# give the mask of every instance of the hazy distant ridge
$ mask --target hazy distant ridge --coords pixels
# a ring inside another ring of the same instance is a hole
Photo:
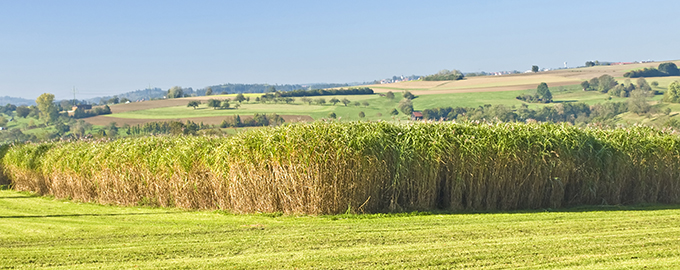
[[[33,100],[15,97],[5,96],[1,97],[0,98],[0,105],[5,105],[9,103],[12,104],[19,106],[20,105],[36,105],[35,101]]]
[[[229,94],[240,93],[264,93],[273,86],[278,91],[291,91],[301,89],[321,89],[339,87],[347,87],[356,85],[360,85],[357,83],[352,84],[326,83],[304,84],[284,84],[280,85],[260,84],[233,84],[229,83],[220,85],[208,86],[212,89],[213,95],[220,94],[224,92]],[[167,95],[168,91],[158,88],[154,88],[148,89],[137,90],[115,95],[121,98],[126,98],[132,101],[155,99],[162,98]],[[207,88],[208,87],[196,90],[190,87],[188,88],[183,88],[183,93],[191,95],[204,96]],[[93,103],[99,103],[100,99],[108,100],[114,96],[104,96],[87,99],[88,102]]]

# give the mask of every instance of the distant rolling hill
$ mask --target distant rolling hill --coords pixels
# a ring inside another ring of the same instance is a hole
[[[35,101],[33,100],[15,97],[5,96],[1,97],[0,98],[0,105],[12,104],[17,106],[24,105],[36,105]]]
[[[648,67],[657,67],[660,63],[667,62],[673,62],[680,66],[680,61],[674,60],[672,61],[665,61],[617,65],[586,67],[554,70],[542,72],[513,74],[509,75],[493,76],[479,76],[466,78],[462,80],[450,81],[409,81],[396,83],[367,85],[366,87],[372,88],[375,92],[402,91],[409,91],[416,95],[485,92],[515,91],[520,90],[535,89],[539,83],[546,82],[550,87],[559,86],[576,85],[583,81],[606,74],[616,77],[619,81],[623,81],[623,74],[628,71]],[[650,81],[657,80],[664,80],[659,78],[649,78]]]

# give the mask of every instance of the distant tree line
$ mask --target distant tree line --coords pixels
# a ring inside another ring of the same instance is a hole
[[[601,66],[606,66],[611,65],[611,62],[602,62],[595,60],[597,61],[586,61],[585,64],[586,67]]]
[[[277,97],[297,97],[314,96],[337,95],[367,95],[374,94],[374,92],[371,88],[363,87],[361,88],[350,88],[346,89],[342,88],[338,89],[319,89],[307,90],[299,89],[291,91],[281,92],[276,92]]]
[[[140,125],[127,127],[126,133],[129,135],[158,134],[187,135],[197,135],[198,130],[210,129],[215,128],[211,125],[204,125],[202,122],[198,124],[192,121],[186,121],[186,123],[178,121],[165,121],[163,122],[153,122],[147,123]]]
[[[256,114],[251,118],[244,120],[243,121],[239,115],[227,118],[222,122],[220,126],[221,128],[236,127],[243,127],[266,126],[274,126],[279,125],[285,122],[283,118],[276,113],[270,115],[262,114]]]
[[[91,117],[99,115],[103,115],[110,114],[112,113],[110,108],[107,104],[102,107],[96,107],[90,110],[86,110],[83,108],[78,108],[74,111],[73,118],[77,119]]]
[[[167,95],[167,91],[165,91],[160,88],[150,88],[146,89],[137,90],[121,94],[114,96],[107,96],[94,98],[85,100],[78,103],[85,104],[99,104],[103,105],[108,104],[116,104],[112,102],[114,102],[118,97],[118,102],[125,103],[127,100],[132,101],[160,99]]]
[[[451,107],[427,109],[422,111],[424,119],[435,120],[482,120],[508,122],[527,121],[556,122],[584,123],[597,122],[605,122],[617,115],[628,111],[628,103],[624,102],[610,102],[591,106],[584,103],[562,103],[551,106],[547,106],[536,109],[530,109],[524,103],[518,110],[504,105],[487,105],[476,107]]]
[[[203,89],[194,90],[192,87],[184,88],[176,86],[164,91],[160,88],[150,88],[137,90],[113,96],[106,96],[89,99],[83,102],[83,104],[99,104],[103,105],[108,104],[124,103],[127,101],[149,100],[167,98],[173,98],[197,96],[207,96],[217,94],[257,93],[263,93],[271,91],[272,87],[284,92],[307,88],[319,89],[328,88],[347,87],[351,85],[347,84],[326,83],[319,83],[310,85],[290,84],[277,85],[261,84],[228,84],[209,86]],[[117,97],[118,102],[114,103]]]
[[[659,91],[653,90],[650,84],[643,78],[639,78],[634,85],[628,78],[622,83],[618,83],[612,76],[605,74],[599,77],[595,77],[588,81],[581,82],[581,86],[584,91],[598,91],[602,93],[608,93],[612,96],[620,97],[624,98],[632,96],[634,91],[638,90],[643,92],[647,95],[656,95],[661,94]],[[652,82],[652,85],[658,85],[658,82]]]
[[[635,70],[624,73],[624,77],[634,78],[641,77],[655,77],[676,76],[680,76],[680,71],[675,63],[669,62],[665,63],[661,63],[657,68],[644,68],[639,70]]]
[[[458,70],[450,70],[444,69],[435,74],[422,77],[420,78],[424,81],[435,81],[454,80],[460,80],[464,78],[464,74]]]
[[[318,84],[303,85],[297,84],[270,85],[268,84],[226,84],[210,86],[200,90],[196,90],[196,94],[200,96],[205,95],[208,89],[215,94],[223,93],[226,94],[249,93],[261,93],[270,92],[274,88],[280,91],[287,92],[307,88],[320,89],[327,88],[347,87],[351,85],[346,84],[324,83],[320,83]]]

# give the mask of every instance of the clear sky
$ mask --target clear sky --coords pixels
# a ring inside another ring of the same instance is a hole
[[[122,93],[151,86],[166,89],[175,85],[197,89],[222,83],[267,83],[271,84],[333,82],[339,83],[368,81],[399,75],[428,75],[443,69],[457,69],[465,72],[515,70],[527,70],[533,65],[543,67],[580,66],[588,60],[613,61],[661,60],[679,59],[680,1],[572,1],[258,1],[156,1],[134,0],[58,1],[0,0],[0,94],[33,99],[45,92],[54,93],[58,99],[72,98],[72,88],[76,86],[79,99]]]

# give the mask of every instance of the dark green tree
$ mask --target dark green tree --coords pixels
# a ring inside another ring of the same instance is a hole
[[[604,74],[598,78],[599,83],[598,84],[598,91],[603,92],[601,93],[606,93],[611,89],[617,85],[618,85],[618,82],[611,76],[607,74]]]
[[[60,121],[59,121],[55,124],[55,128],[58,134],[62,136],[66,134],[70,129],[70,126],[67,125]]]
[[[200,104],[200,102],[198,101],[190,101],[187,105],[187,107],[193,107],[195,110]]]
[[[389,91],[385,94],[386,98],[390,99],[394,99],[395,96],[393,92],[391,91]]]
[[[341,102],[346,106],[352,102],[346,98],[344,98]]]
[[[206,90],[205,95],[208,96],[212,95],[213,93],[212,89],[211,87],[207,87]]]
[[[680,71],[675,63],[671,62],[665,62],[667,63],[662,63],[658,66],[658,70],[659,70],[664,73],[668,74],[668,76],[675,76],[680,75]]]
[[[649,112],[651,108],[651,106],[647,101],[647,94],[645,91],[641,90],[634,90],[631,94],[631,98],[629,101],[628,110],[639,115]]]
[[[547,84],[544,82],[543,82],[539,84],[537,88],[537,94],[543,101],[547,103],[552,101],[552,95]]]
[[[663,101],[666,102],[676,103],[680,103],[680,83],[679,81],[675,81],[668,86],[668,90],[664,93]]]
[[[236,101],[240,103],[241,103],[241,102],[246,100],[245,96],[241,93],[240,93],[236,95],[235,100]]]
[[[534,73],[539,71],[539,67],[537,65],[533,65],[531,69],[532,73],[533,71]]]
[[[644,78],[638,78],[636,82],[636,88],[644,91],[648,91],[652,90],[650,85],[648,83]]]
[[[16,113],[18,117],[26,118],[29,115],[30,111],[29,107],[25,105],[21,105],[16,108]]]
[[[335,105],[341,101],[337,98],[334,97],[330,99],[329,102],[333,104],[334,105]]]
[[[168,94],[167,97],[170,98],[180,98],[184,96],[184,94],[182,88],[178,86],[174,86],[168,90]]]
[[[194,122],[190,121],[187,121],[187,122],[185,125],[183,132],[183,134],[188,135],[197,135],[198,130],[200,129],[199,125]]]
[[[365,113],[362,111],[360,111],[358,115],[360,118],[364,118],[365,117]]]
[[[40,119],[43,119],[47,123],[51,123],[58,118],[58,113],[57,108],[54,102],[54,94],[45,93],[41,95],[36,99],[37,106],[40,112]]]
[[[220,107],[222,109],[228,109],[230,106],[229,99],[226,99],[222,101]]]
[[[214,99],[209,99],[208,102],[208,107],[211,107],[215,109],[219,108],[221,104],[220,100]]]
[[[413,105],[411,100],[406,98],[405,98],[401,100],[398,105],[399,110],[406,115],[410,115],[413,111]]]

